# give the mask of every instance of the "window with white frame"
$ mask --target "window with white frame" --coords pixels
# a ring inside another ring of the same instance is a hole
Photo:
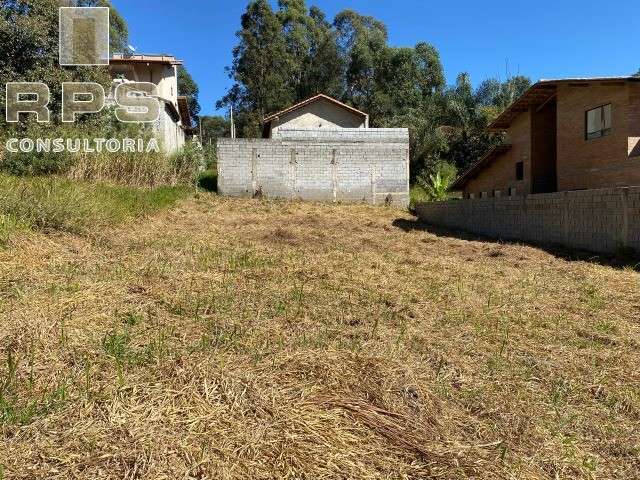
[[[609,104],[590,110],[586,112],[586,139],[589,140],[603,137],[611,133],[612,125],[612,104]]]

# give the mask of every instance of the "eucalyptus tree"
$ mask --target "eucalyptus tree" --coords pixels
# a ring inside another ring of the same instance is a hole
[[[231,105],[235,110],[240,136],[255,137],[260,135],[260,121],[267,113],[275,111],[295,101],[296,96],[290,80],[292,62],[290,58],[280,19],[273,10],[268,0],[252,0],[241,18],[241,29],[236,33],[239,43],[233,50],[233,64],[227,71],[234,83],[227,93],[217,104],[218,109]]]

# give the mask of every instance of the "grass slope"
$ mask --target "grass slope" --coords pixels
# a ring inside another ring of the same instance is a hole
[[[535,248],[442,237],[417,228],[408,214],[380,208],[223,199],[206,194],[144,220],[82,236],[28,234],[0,253],[0,464],[3,478],[144,478],[266,479],[271,478],[435,478],[454,479],[639,478],[640,361],[640,289],[638,272],[560,259]]]
[[[152,213],[172,205],[189,194],[191,190],[186,187],[159,187],[152,189],[145,189],[96,183],[73,181],[55,177],[16,177],[0,173],[0,245],[6,244],[14,230],[24,227],[45,231],[62,231],[72,233],[86,233]]]

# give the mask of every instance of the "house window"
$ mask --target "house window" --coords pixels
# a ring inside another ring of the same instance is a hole
[[[480,194],[480,198],[487,198],[488,196],[487,192],[481,192]]]
[[[588,111],[586,113],[586,138],[587,140],[599,138],[610,134],[612,126],[612,105],[608,104]]]
[[[516,180],[519,181],[523,180],[524,178],[524,166],[523,162],[517,162],[516,165]]]
[[[513,187],[512,187],[510,188],[509,189],[509,196],[516,196],[517,193],[517,189]]]
[[[499,190],[494,190],[493,192],[493,196],[497,198],[501,197],[501,191]]]
[[[475,195],[474,193],[470,193],[468,196],[469,199],[475,199]]]

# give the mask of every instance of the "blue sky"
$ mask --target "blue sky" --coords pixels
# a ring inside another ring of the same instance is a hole
[[[425,0],[308,0],[309,5],[316,4],[332,19],[337,12],[349,8],[382,20],[388,27],[390,44],[396,46],[411,46],[420,41],[426,41],[438,47],[449,83],[453,82],[458,72],[467,71],[475,84],[489,77],[505,78],[507,70],[513,75],[520,73],[533,79],[548,78],[627,75],[640,69],[640,2],[636,0],[616,0],[612,2],[596,2],[589,0],[488,1],[482,2],[466,0],[433,2]],[[203,114],[215,114],[215,103],[232,83],[223,68],[231,64],[231,50],[237,42],[235,34],[239,27],[240,16],[249,1],[243,0],[130,0],[111,0],[128,22],[131,42],[139,53],[171,53],[182,59],[200,87],[200,100]]]

